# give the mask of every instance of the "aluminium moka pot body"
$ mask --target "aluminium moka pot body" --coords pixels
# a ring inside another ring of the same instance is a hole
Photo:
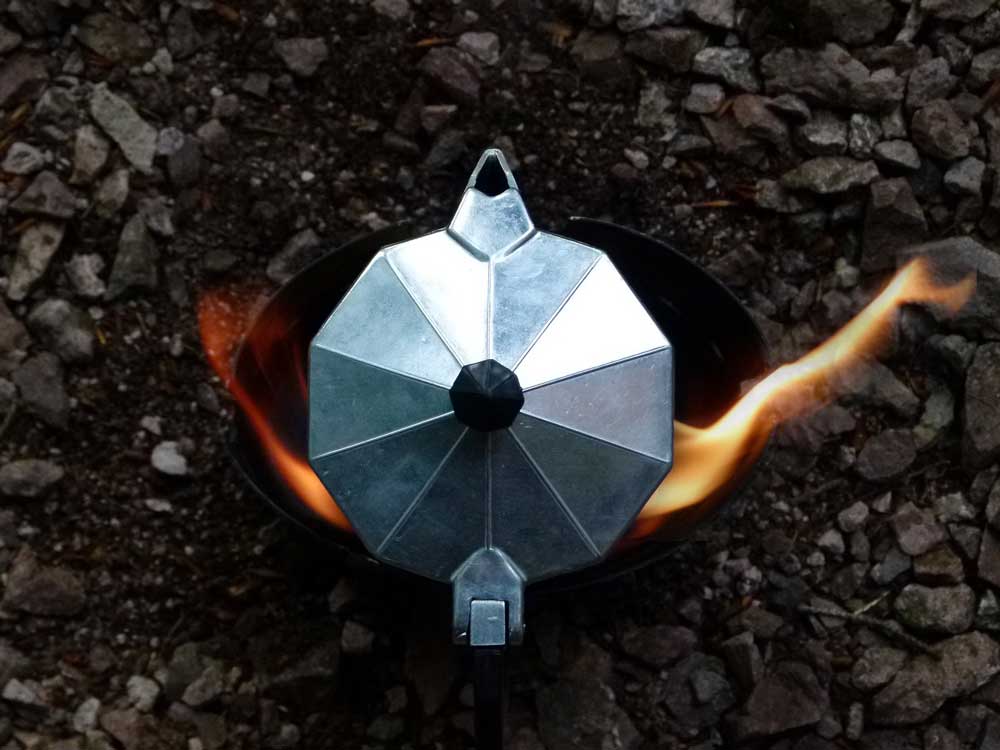
[[[448,228],[380,250],[313,339],[309,354],[309,461],[371,555],[386,563],[454,586],[453,636],[457,643],[493,647],[520,643],[523,633],[523,589],[528,584],[594,564],[610,551],[671,467],[673,440],[673,351],[669,342],[606,255],[594,247],[535,229],[501,152],[484,152]]]

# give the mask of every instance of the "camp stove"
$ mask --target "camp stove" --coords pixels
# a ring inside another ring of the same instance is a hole
[[[637,514],[673,466],[673,419],[707,425],[738,397],[741,382],[760,374],[766,366],[763,339],[748,313],[721,285],[681,255],[649,238],[607,223],[574,218],[556,235],[535,228],[503,153],[492,148],[481,156],[448,227],[416,238],[407,228],[390,228],[331,252],[284,286],[259,314],[235,363],[236,376],[264,413],[239,418],[233,447],[237,462],[260,493],[293,519],[366,558],[452,587],[452,638],[475,651],[478,744],[488,749],[502,744],[503,651],[524,639],[525,592],[579,585],[655,558],[665,538],[679,538],[726,498],[719,496],[677,513],[655,533],[627,539]],[[253,419],[264,420],[291,454],[309,458],[297,470],[314,473],[350,523],[350,532],[325,521],[291,488],[260,443]],[[301,368],[308,359],[306,398],[301,397]]]

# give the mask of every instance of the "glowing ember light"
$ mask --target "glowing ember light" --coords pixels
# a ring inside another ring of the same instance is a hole
[[[203,295],[198,304],[199,332],[207,359],[218,376],[234,397],[273,466],[293,493],[323,520],[346,531],[351,531],[350,523],[312,470],[304,456],[292,450],[287,440],[277,433],[275,424],[266,411],[268,405],[255,400],[242,383],[238,381],[233,370],[234,357],[252,320],[263,290],[251,288],[222,288]],[[261,362],[267,362],[267,350],[279,332],[273,332],[270,336],[260,337],[255,344],[260,351],[253,352]],[[295,357],[299,399],[304,403],[306,395],[306,381],[302,366],[303,357]]]
[[[707,428],[697,428],[675,422],[675,448],[673,469],[645,506],[630,537],[639,538],[662,528],[671,515],[726,494],[760,453],[776,423],[821,406],[829,397],[831,381],[880,347],[888,337],[894,312],[905,303],[921,303],[935,306],[952,315],[968,301],[975,288],[975,279],[971,276],[954,285],[936,285],[929,262],[918,258],[900,270],[881,293],[835,335],[799,360],[778,368],[748,391],[723,417]]]
[[[653,536],[666,537],[682,535],[740,483],[759,456],[776,424],[824,404],[831,396],[831,384],[861,360],[877,351],[889,334],[894,313],[904,304],[919,303],[935,306],[952,315],[968,301],[976,286],[972,276],[950,286],[935,283],[929,263],[919,258],[901,269],[875,299],[830,339],[797,361],[780,367],[759,382],[711,426],[699,428],[675,421],[674,467],[645,506],[625,543]],[[312,470],[305,457],[305,414],[307,395],[304,352],[289,346],[289,331],[296,321],[273,321],[266,330],[258,324],[248,345],[265,378],[283,381],[290,388],[269,384],[268,389],[252,389],[234,376],[233,358],[266,291],[263,287],[222,288],[203,295],[197,308],[203,348],[212,367],[233,395],[262,448],[288,489],[322,520],[342,530],[351,531],[350,523]],[[293,434],[282,434],[279,422]]]

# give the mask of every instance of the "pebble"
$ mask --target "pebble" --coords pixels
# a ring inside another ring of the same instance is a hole
[[[106,298],[110,300],[116,299],[131,291],[156,289],[158,282],[158,272],[157,265],[159,252],[153,239],[147,228],[145,217],[137,213],[127,221],[120,235],[117,252],[107,285]]]
[[[920,168],[921,164],[920,157],[916,149],[909,141],[896,139],[884,141],[876,144],[873,149],[873,157],[879,163],[909,171],[914,171]]]
[[[94,87],[89,104],[91,116],[119,147],[126,158],[135,168],[144,173],[150,173],[157,146],[158,132],[138,114],[130,103],[110,91],[106,84],[101,83]]]
[[[972,625],[975,617],[976,597],[972,589],[964,584],[951,587],[930,587],[917,584],[908,584],[897,596],[894,605],[895,613],[903,625],[920,630],[955,635],[968,630]]]
[[[44,345],[67,363],[89,362],[93,358],[95,338],[92,320],[88,314],[63,299],[51,298],[40,303],[32,309],[26,320],[30,331]]]
[[[933,157],[948,160],[961,159],[969,154],[971,144],[968,132],[950,103],[944,100],[934,100],[922,107],[914,114],[911,126],[913,141],[920,150]]]
[[[78,614],[86,604],[86,596],[81,582],[73,572],[61,567],[43,566],[28,546],[23,546],[14,559],[8,572],[7,583],[0,606],[8,610],[17,610],[33,615],[50,617],[68,617]]]
[[[133,675],[127,680],[126,690],[129,703],[138,711],[146,713],[152,710],[161,692],[160,686],[153,680],[140,675]]]
[[[750,93],[758,93],[762,88],[755,71],[754,59],[750,51],[743,48],[708,47],[699,51],[695,56],[692,63],[692,69],[694,73],[721,80],[731,87]]]
[[[869,516],[869,508],[863,501],[857,501],[838,513],[837,518],[838,525],[843,532],[849,534],[854,532],[863,528]]]
[[[984,344],[977,349],[967,374],[965,392],[963,454],[968,464],[975,468],[984,468],[1000,457],[1000,421],[990,409],[983,408],[983,404],[1000,404],[1000,344]]]
[[[20,301],[26,298],[34,286],[45,274],[53,257],[63,241],[65,230],[63,225],[45,221],[39,221],[28,227],[21,235],[18,242],[18,250],[10,273],[6,296],[15,301]]]
[[[470,31],[460,35],[457,41],[457,46],[488,66],[496,65],[500,59],[500,37],[494,32],[474,32]]]
[[[448,47],[437,47],[430,50],[418,64],[418,70],[434,84],[459,103],[471,105],[478,101],[481,83],[475,65],[470,55],[459,49]]]
[[[124,205],[128,197],[130,189],[130,178],[128,169],[119,169],[110,173],[100,184],[94,194],[94,207],[97,214],[102,218],[109,219],[118,213]]]
[[[59,358],[48,352],[42,352],[27,359],[13,372],[12,379],[20,393],[22,403],[45,422],[55,427],[64,429],[68,426],[69,408],[69,400],[65,387],[63,367]]]
[[[74,291],[78,296],[88,299],[98,299],[106,293],[106,287],[100,276],[105,267],[105,262],[100,255],[92,253],[75,255],[65,264],[65,273]]]
[[[879,178],[878,167],[871,161],[861,161],[845,157],[828,156],[811,159],[783,175],[781,179],[782,185],[788,189],[805,190],[823,195],[842,193],[858,187],[864,187]]]
[[[294,38],[275,41],[274,50],[291,72],[298,76],[306,78],[312,77],[323,63],[329,58],[329,50],[325,41],[321,38]]]
[[[10,497],[32,499],[40,497],[48,493],[52,487],[62,480],[65,475],[64,469],[57,464],[50,461],[37,459],[19,459],[0,466],[0,494]]]
[[[683,108],[687,111],[699,114],[713,114],[720,108],[725,99],[725,92],[721,85],[709,83],[695,83],[683,103]]]
[[[77,208],[77,198],[66,186],[55,173],[47,170],[39,173],[31,183],[11,205],[11,209],[19,213],[34,215],[55,219],[71,219],[76,212]]]
[[[179,443],[175,441],[162,441],[155,446],[151,455],[151,464],[158,471],[169,476],[185,476],[190,472],[186,457],[179,450]]]
[[[74,143],[73,172],[69,181],[71,185],[82,185],[92,183],[104,168],[110,154],[110,144],[92,125],[85,125],[77,130]]]
[[[985,163],[976,157],[970,156],[958,161],[949,168],[944,176],[944,185],[951,192],[959,195],[979,197],[982,193],[982,188],[986,167]]]
[[[45,167],[46,161],[42,151],[29,144],[19,141],[12,144],[5,155],[2,165],[2,170],[7,173],[19,175],[28,175],[37,172]]]

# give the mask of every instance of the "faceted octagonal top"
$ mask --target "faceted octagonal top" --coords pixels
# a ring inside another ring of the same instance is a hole
[[[500,151],[484,152],[449,228],[382,249],[317,334],[310,348],[310,463],[374,556],[437,580],[448,580],[476,553],[486,548],[502,551],[526,582],[583,567],[607,553],[669,470],[672,461],[673,362],[671,346],[607,257],[595,248],[535,229]]]

